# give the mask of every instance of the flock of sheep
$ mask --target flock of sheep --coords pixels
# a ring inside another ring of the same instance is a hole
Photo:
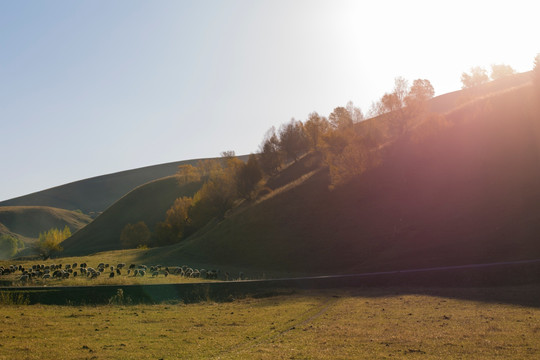
[[[229,280],[244,279],[243,273],[239,273],[237,278],[232,278],[228,272],[223,273],[218,269],[207,270],[203,269],[194,269],[186,265],[170,267],[165,267],[161,265],[145,266],[147,265],[132,264],[128,266],[124,263],[120,263],[115,266],[107,263],[101,263],[95,267],[90,267],[85,263],[75,263],[71,264],[53,264],[49,265],[41,264],[34,264],[28,267],[21,265],[0,266],[0,275],[8,275],[13,274],[17,275],[20,282],[26,283],[34,279],[67,279],[71,277],[84,276],[91,279],[106,276],[113,279],[116,276],[125,275],[135,277],[142,277],[149,276],[156,277],[173,275],[188,278],[195,278]]]

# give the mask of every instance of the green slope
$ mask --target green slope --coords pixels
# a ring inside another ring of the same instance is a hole
[[[71,231],[74,232],[80,229],[92,221],[90,217],[81,213],[62,209],[38,206],[7,206],[5,207],[0,207],[0,233],[9,233],[25,240],[37,239],[40,233],[53,228],[63,229],[66,225],[70,227]]]
[[[63,255],[74,255],[94,253],[100,251],[122,249],[119,238],[122,230],[126,224],[144,221],[152,231],[157,223],[164,220],[167,209],[171,207],[177,197],[192,196],[199,188],[200,184],[179,185],[176,177],[171,176],[162,179],[156,180],[138,187],[123,197],[88,225],[63,242]]]
[[[140,168],[96,177],[78,181],[16,198],[0,202],[0,206],[46,206],[66,209],[71,210],[80,210],[87,214],[100,213],[113,204],[123,196],[136,187],[151,181],[175,174],[180,164],[196,164],[197,160],[187,160]]]

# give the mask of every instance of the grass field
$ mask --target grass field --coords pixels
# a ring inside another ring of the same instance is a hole
[[[188,305],[171,303],[156,305],[53,306],[33,305],[3,305],[0,312],[2,320],[0,331],[0,359],[127,359],[352,359],[428,358],[445,359],[524,359],[540,357],[540,284],[518,287],[474,289],[351,289],[327,291],[283,293],[274,297],[240,299],[224,303],[206,302]],[[5,304],[14,300],[2,295]]]

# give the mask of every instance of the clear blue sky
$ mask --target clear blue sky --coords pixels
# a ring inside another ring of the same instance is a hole
[[[186,159],[218,156],[223,150],[233,150],[238,154],[256,152],[266,130],[294,118],[304,120],[312,110],[327,116],[335,106],[344,106],[350,99],[366,113],[370,104],[392,88],[395,76],[429,79],[438,94],[460,89],[460,73],[478,65],[489,68],[492,63],[505,63],[520,71],[530,71],[538,49],[536,9],[534,2],[450,1],[444,3],[429,1],[144,1],[130,0],[32,1],[0,1],[0,201],[81,179],[133,168]]]

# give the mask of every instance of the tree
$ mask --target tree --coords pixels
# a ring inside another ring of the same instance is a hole
[[[14,256],[19,250],[24,248],[24,244],[21,240],[6,234],[2,234],[4,235],[0,235],[0,260],[5,260],[10,258]]]
[[[190,224],[189,213],[189,209],[192,205],[193,199],[189,197],[182,197],[176,199],[173,205],[167,210],[166,214],[166,218],[165,222],[170,232],[169,236],[164,239],[160,239],[159,245],[164,245],[177,242],[182,239],[186,229]]]
[[[402,108],[402,104],[400,100],[396,94],[394,93],[385,93],[381,99],[381,103],[383,107],[384,111],[384,113],[389,113],[396,112]]]
[[[259,156],[258,158],[261,168],[265,174],[270,175],[275,174],[281,165],[280,142],[275,132],[275,128],[271,127],[266,133],[262,143],[259,148]]]
[[[237,193],[242,197],[248,200],[251,199],[253,191],[254,191],[257,185],[262,178],[262,172],[259,165],[257,158],[254,154],[251,154],[248,159],[246,163],[239,167],[236,174],[236,179]]]
[[[336,107],[333,111],[328,118],[330,126],[334,129],[342,129],[351,128],[353,125],[353,121],[351,115],[348,110],[344,107]]]
[[[186,165],[180,165],[178,168],[177,174],[176,175],[178,179],[180,184],[188,184],[188,183],[200,181],[200,174],[196,167],[193,166],[189,164],[184,164]]]
[[[392,92],[384,94],[380,101],[379,110],[384,114],[390,124],[390,128],[400,136],[406,130],[406,115],[404,110],[406,103],[406,99],[409,92],[408,81],[401,77],[397,77],[394,81],[394,88]]]
[[[385,114],[385,110],[381,100],[378,101],[373,101],[368,111],[367,116],[369,118],[374,118],[378,116]]]
[[[328,121],[325,117],[321,117],[317,112],[312,112],[314,113],[309,114],[308,119],[304,125],[305,132],[311,148],[316,151],[319,149],[320,144],[322,136],[328,131],[329,127]]]
[[[492,80],[496,80],[501,78],[515,74],[516,72],[511,66],[503,64],[492,64],[491,67],[492,71],[491,72],[491,78]]]
[[[465,73],[467,72],[462,73],[461,80],[462,84],[463,84],[462,88],[465,89],[473,88],[489,81],[489,78],[485,69],[479,66],[475,67],[471,67],[471,74]]]
[[[288,159],[292,159],[297,162],[298,157],[308,149],[308,142],[303,126],[301,122],[297,121],[293,118],[288,123],[284,124],[280,127],[279,134],[279,149]]]
[[[424,111],[427,105],[427,101],[434,97],[435,91],[429,80],[425,79],[416,79],[413,83],[407,96],[405,99],[405,102],[411,114],[415,115]]]
[[[146,224],[142,220],[134,224],[128,223],[123,229],[120,235],[120,242],[124,248],[130,248],[143,247],[148,246],[151,235],[150,231]]]
[[[49,258],[54,252],[58,252],[63,250],[60,243],[71,236],[70,228],[66,225],[63,230],[53,228],[46,232],[39,234],[39,239],[37,244],[37,248],[39,252],[44,259]]]
[[[197,211],[201,212],[212,217],[216,217],[220,220],[224,219],[225,214],[233,205],[237,195],[236,190],[236,186],[231,174],[224,172],[223,173],[208,180],[194,196],[194,206],[198,207]],[[203,220],[199,218],[195,219],[190,216],[200,226],[202,221],[205,222],[209,220],[209,218]],[[203,211],[200,210],[202,206]]]
[[[210,178],[213,177],[222,172],[223,168],[221,160],[216,159],[208,159],[204,160],[199,160],[196,168],[199,174],[200,180],[206,181]]]
[[[234,151],[226,151],[221,153],[222,158],[222,170],[228,172],[234,176],[234,175],[239,168],[244,165],[244,162],[237,158]]]
[[[364,116],[360,108],[355,106],[353,102],[349,101],[346,106],[347,111],[348,111],[353,123],[357,123],[363,120],[364,120]]]
[[[433,87],[429,80],[425,79],[415,79],[406,98],[407,103],[407,99],[414,100],[422,101],[426,101],[434,97],[435,92]]]

